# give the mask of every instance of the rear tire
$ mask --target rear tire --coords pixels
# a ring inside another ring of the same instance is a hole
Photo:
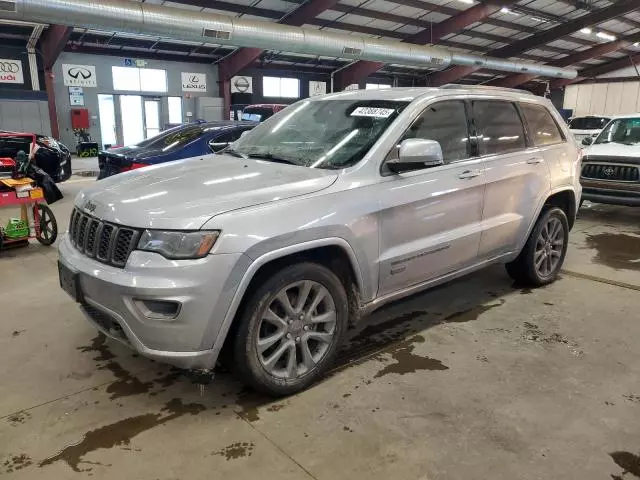
[[[555,281],[562,267],[567,252],[569,227],[566,214],[562,209],[555,207],[547,207],[540,215],[523,249],[519,255],[513,262],[506,264],[506,270],[510,277],[523,286],[539,287]]]
[[[243,380],[257,390],[275,396],[285,396],[304,390],[323,375],[332,364],[348,324],[348,298],[344,287],[338,277],[326,267],[313,263],[301,263],[284,268],[268,278],[253,291],[242,311],[234,343],[234,365]]]

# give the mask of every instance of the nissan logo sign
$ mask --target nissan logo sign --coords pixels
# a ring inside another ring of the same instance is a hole
[[[15,73],[19,72],[20,68],[20,67],[17,63],[13,62],[8,62],[4,61],[6,62],[0,62],[0,72],[5,73]]]
[[[238,91],[238,92],[243,93],[244,93],[249,89],[250,85],[249,81],[244,77],[239,77],[235,79],[234,85]]]
[[[67,73],[71,77],[75,79],[77,79],[80,77],[85,80],[91,77],[92,74],[91,71],[85,68],[81,67],[74,67],[69,69]]]

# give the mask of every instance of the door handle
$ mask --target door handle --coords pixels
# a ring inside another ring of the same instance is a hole
[[[480,175],[480,170],[466,170],[458,175],[459,180],[460,179],[469,179],[474,178]]]
[[[528,159],[526,163],[529,164],[539,164],[543,162],[544,161],[543,158],[539,157],[533,157],[529,159]]]

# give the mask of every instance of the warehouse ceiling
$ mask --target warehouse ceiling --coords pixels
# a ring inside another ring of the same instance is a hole
[[[483,2],[472,0],[300,0],[177,0],[172,2],[160,0],[138,0],[148,3],[233,16],[369,37],[404,41],[412,43],[441,45],[457,51],[576,68],[580,71],[578,81],[629,66],[640,61],[640,12],[637,1],[584,0],[580,1],[548,0],[494,1]],[[427,84],[438,85],[451,82],[516,86],[545,79],[529,75],[512,75],[467,67],[451,67],[442,71],[335,58],[242,48],[238,49],[212,44],[181,41],[109,31],[91,30],[78,26],[62,37],[66,42],[63,48],[70,51],[211,63],[217,63],[225,73],[231,75],[246,67],[266,67],[297,71],[327,73],[340,69],[338,82],[345,85],[356,82],[375,72],[390,75],[426,79]],[[4,43],[25,45],[33,31],[33,25],[11,22],[0,27],[0,36]]]

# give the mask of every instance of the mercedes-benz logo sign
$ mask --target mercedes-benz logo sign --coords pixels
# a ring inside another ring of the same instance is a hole
[[[602,172],[607,176],[612,176],[614,173],[614,169],[612,167],[608,167]]]
[[[243,93],[247,92],[250,86],[250,84],[247,78],[241,76],[241,77],[236,78],[234,82],[234,85],[238,91],[238,92]]]
[[[79,67],[73,67],[68,70],[68,75],[72,78],[77,79],[80,77],[85,80],[91,77],[92,74],[91,71],[85,68]]]
[[[20,68],[20,67],[17,63],[13,62],[0,62],[0,72],[5,73],[15,73],[19,72]]]

